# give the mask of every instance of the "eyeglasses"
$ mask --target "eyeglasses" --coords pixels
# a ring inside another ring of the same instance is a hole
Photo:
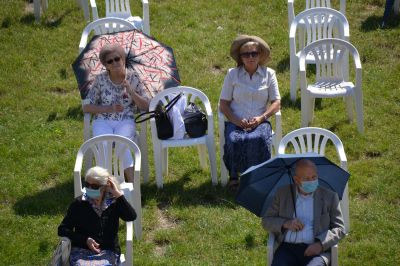
[[[101,185],[95,184],[91,184],[87,182],[84,182],[84,186],[87,188],[95,189],[96,190],[100,188],[101,187],[103,186]]]
[[[254,58],[258,56],[259,54],[259,52],[255,51],[251,51],[253,52],[246,52],[240,53],[240,56],[244,58],[250,58],[250,57]]]
[[[121,59],[121,57],[115,57],[114,59],[110,59],[107,61],[105,62],[110,65],[111,64],[115,61],[115,62],[119,62]]]

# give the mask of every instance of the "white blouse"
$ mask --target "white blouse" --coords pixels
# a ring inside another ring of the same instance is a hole
[[[259,66],[251,79],[250,76],[243,66],[229,69],[224,81],[220,97],[223,100],[231,101],[230,107],[235,115],[240,118],[244,118],[248,119],[257,116],[262,115],[267,109],[268,103],[277,100],[281,99],[279,91],[278,84],[275,73],[275,71],[267,67]]]

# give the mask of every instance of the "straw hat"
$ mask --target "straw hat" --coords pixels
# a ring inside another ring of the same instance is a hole
[[[242,45],[248,42],[256,42],[259,44],[260,52],[260,57],[259,64],[262,65],[266,63],[270,58],[270,48],[268,44],[262,39],[260,37],[247,35],[239,35],[232,43],[231,47],[230,52],[231,57],[240,65],[242,64],[242,61],[240,57],[240,49]]]

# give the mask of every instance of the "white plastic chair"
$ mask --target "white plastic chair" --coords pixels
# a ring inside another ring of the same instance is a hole
[[[313,127],[307,127],[305,128],[301,128],[293,131],[284,136],[280,142],[278,150],[278,154],[281,155],[286,153],[286,149],[290,147],[293,149],[295,154],[324,156],[327,144],[329,142],[333,144],[336,150],[338,158],[340,161],[340,167],[345,170],[348,171],[347,159],[342,142],[337,135],[330,131],[325,129]],[[349,209],[348,184],[346,185],[340,204],[343,216],[346,235],[350,232]],[[273,259],[273,255],[276,248],[274,233],[269,233],[269,236],[267,249],[267,265],[271,265]],[[338,245],[336,245],[331,248],[331,266],[338,266]]]
[[[304,48],[300,56],[300,76],[301,98],[301,123],[302,127],[309,126],[313,119],[314,108],[315,102],[315,98],[325,98],[344,97],[349,120],[353,120],[353,116],[352,99],[354,99],[357,119],[357,126],[360,133],[364,132],[363,102],[362,95],[362,69],[358,51],[353,45],[346,41],[332,38],[320,40],[313,43]],[[306,56],[311,53],[315,56],[316,74],[314,83],[307,83],[306,68],[307,65]],[[354,60],[355,70],[355,84],[349,80],[349,73],[344,66],[349,64],[347,54],[350,54]],[[331,51],[329,54],[324,51]]]
[[[161,101],[165,106],[168,102],[169,96],[173,94],[183,93],[186,98],[188,103],[197,101],[201,101],[204,106],[203,110],[206,114],[208,122],[207,134],[201,137],[195,138],[184,137],[183,139],[172,139],[162,140],[158,138],[155,118],[151,118],[150,122],[152,137],[156,178],[157,188],[163,188],[163,175],[168,175],[168,147],[198,146],[200,164],[203,169],[207,167],[205,147],[207,147],[211,171],[212,184],[217,185],[216,151],[214,137],[214,125],[212,109],[208,98],[204,93],[197,89],[185,86],[179,86],[177,87],[169,88],[157,94],[150,102],[149,111],[155,110],[157,104]]]
[[[227,169],[223,160],[224,153],[225,137],[225,121],[228,121],[227,120],[223,113],[219,111],[218,116],[219,135],[220,153],[220,165],[221,181],[221,185],[224,186],[227,184],[228,178],[228,173]],[[272,135],[273,133],[272,138],[271,157],[273,157],[273,149],[276,152],[280,141],[282,137],[282,124],[281,111],[279,111],[274,115],[275,117],[275,130],[273,130]],[[219,110],[219,106],[218,105],[218,110]]]
[[[103,167],[108,170],[111,175],[115,176],[120,185],[121,189],[128,201],[133,207],[137,214],[137,218],[134,222],[135,235],[137,239],[141,239],[142,235],[142,215],[141,200],[140,177],[141,153],[138,146],[134,142],[127,138],[110,134],[108,135],[103,135],[92,138],[84,142],[80,148],[77,154],[74,170],[74,196],[77,197],[83,194],[85,187],[82,187],[82,176],[86,173],[82,173],[84,164],[88,163],[85,155],[88,151],[94,155],[94,165]],[[129,150],[134,160],[134,183],[125,182],[123,162],[127,150]],[[133,233],[132,228],[132,222],[127,222],[127,236],[130,240],[129,245],[131,246],[127,250],[132,252],[132,237]],[[132,255],[127,254],[127,260],[132,259]],[[127,265],[133,265],[131,263]],[[88,162],[92,164],[93,162]]]
[[[89,35],[93,30],[96,36],[98,34],[103,34],[117,32],[122,30],[126,30],[135,29],[133,25],[125,20],[117,18],[102,18],[88,24],[84,29],[82,33],[80,42],[79,47],[79,53],[86,47],[88,40]],[[139,144],[142,154],[143,158],[142,163],[142,173],[144,181],[148,183],[149,172],[148,155],[147,132],[147,123],[143,123],[140,127],[140,133],[136,131],[136,135],[134,141]],[[86,141],[92,137],[92,130],[91,123],[92,115],[89,113],[84,113],[84,141]]]
[[[115,17],[127,20],[131,23],[137,28],[141,30],[148,35],[150,35],[150,25],[149,8],[149,4],[148,0],[141,0],[143,9],[142,17],[136,16],[132,16],[130,6],[129,0],[105,0],[106,6],[106,17]],[[95,0],[90,0],[90,4],[92,9],[93,22],[94,21],[100,18],[99,17],[96,2]]]
[[[304,10],[311,9],[309,8],[322,7],[333,8],[333,7],[330,0],[306,0],[305,3],[306,6]],[[288,0],[288,16],[289,28],[295,16],[294,4],[294,0]],[[346,0],[340,0],[340,7],[339,11],[344,15],[345,15],[346,9]]]
[[[330,8],[314,8],[308,9],[298,14],[293,20],[290,26],[289,40],[290,48],[290,96],[293,103],[296,99],[297,85],[297,76],[299,69],[299,60],[300,54],[306,45],[318,40],[328,38],[336,38],[343,39],[347,41],[349,40],[349,24],[345,16],[340,12]],[[308,53],[306,59],[307,63],[314,63],[315,59],[313,53]],[[344,72],[348,71],[348,67],[346,64]],[[298,34],[298,38],[296,41],[296,34]]]

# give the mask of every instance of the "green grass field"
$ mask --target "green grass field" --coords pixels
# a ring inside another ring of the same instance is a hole
[[[78,45],[81,33],[86,23],[76,1],[50,0],[48,9],[39,23],[35,23],[29,1],[19,0],[1,1],[0,18],[0,228],[0,265],[46,265],[58,240],[57,228],[73,196],[73,168],[76,154],[83,141],[83,121],[80,98],[71,64],[78,54]],[[359,51],[362,60],[365,126],[365,135],[358,134],[355,123],[347,123],[343,100],[322,100],[316,109],[313,125],[333,130],[343,140],[351,176],[349,183],[351,232],[339,245],[339,265],[397,265],[400,261],[400,169],[399,165],[400,153],[399,121],[400,111],[400,18],[392,16],[386,29],[379,28],[385,0],[347,0],[347,15],[350,25],[350,39]],[[143,221],[143,240],[134,242],[134,261],[136,265],[265,265],[267,233],[262,229],[259,218],[235,204],[233,196],[220,186],[212,187],[209,171],[200,170],[195,148],[170,149],[169,176],[164,179],[164,190],[156,190],[152,154],[150,150],[151,183],[142,185]],[[151,33],[155,38],[174,48],[182,84],[201,89],[209,96],[215,114],[221,86],[227,69],[235,65],[229,54],[230,42],[240,33],[259,35],[272,46],[272,59],[268,66],[276,70],[282,97],[283,134],[300,127],[300,103],[291,104],[289,98],[289,53],[286,0],[255,1],[221,0],[216,1],[150,0]],[[141,13],[140,4],[133,0],[132,9]],[[104,1],[97,1],[101,16],[104,11]],[[302,10],[299,3],[295,10]],[[329,150],[328,157],[335,154]],[[332,4],[338,6],[338,0]]]

